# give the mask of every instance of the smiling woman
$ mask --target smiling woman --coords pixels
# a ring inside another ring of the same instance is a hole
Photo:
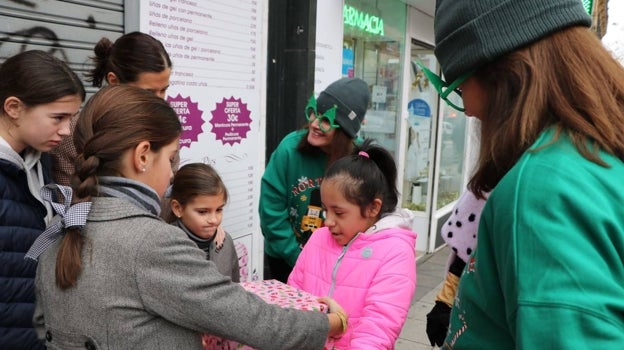
[[[342,78],[332,83],[316,98],[312,95],[304,112],[308,122],[304,129],[292,132],[285,137],[271,156],[262,179],[259,211],[261,228],[265,241],[265,258],[270,269],[270,277],[285,282],[302,248],[314,230],[322,225],[322,220],[308,220],[310,210],[320,206],[320,201],[315,201],[325,169],[338,158],[348,154],[352,149],[370,101],[369,85],[363,80],[356,78]],[[309,222],[320,222],[317,226],[309,227]]]
[[[33,291],[36,264],[24,260],[25,253],[45,228],[53,213],[52,208],[41,199],[39,189],[51,181],[49,159],[41,155],[57,146],[70,132],[70,118],[77,114],[81,103],[85,97],[85,91],[79,78],[61,61],[42,51],[26,51],[7,59],[0,67],[0,144],[0,245],[0,260],[2,264],[0,271],[0,319],[0,348],[5,349],[25,348],[30,349],[43,349],[43,344],[38,341],[32,326],[35,297]]]

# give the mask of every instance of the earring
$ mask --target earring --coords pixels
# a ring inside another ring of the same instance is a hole
[[[146,170],[146,169],[144,166],[141,170],[141,172],[145,172]]]

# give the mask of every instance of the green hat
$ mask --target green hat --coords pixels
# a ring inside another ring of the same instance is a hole
[[[357,78],[342,78],[330,84],[324,91],[322,91],[317,99],[318,112],[323,113],[334,106],[336,106],[336,122],[347,136],[351,138],[355,138],[364,119],[370,99],[370,93],[368,85],[364,80]]]
[[[508,53],[559,30],[575,25],[591,26],[591,19],[585,11],[581,0],[437,0],[434,23],[435,41],[435,55],[440,63],[446,81],[451,82],[463,74],[478,68]]]

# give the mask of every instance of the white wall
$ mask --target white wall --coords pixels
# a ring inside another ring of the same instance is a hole
[[[316,95],[325,89],[328,85],[342,76],[342,56],[343,34],[343,7],[344,1],[330,0],[317,0],[316,38],[315,59],[314,91]]]
[[[624,65],[624,1],[620,0],[611,0],[608,4],[608,20],[607,31],[602,40],[604,45],[609,49],[620,62]]]

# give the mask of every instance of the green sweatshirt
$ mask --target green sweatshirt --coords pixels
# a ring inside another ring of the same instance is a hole
[[[566,134],[553,143],[554,130],[546,130],[531,147],[537,150],[526,152],[495,188],[488,199],[481,217],[476,251],[466,265],[452,311],[450,327],[444,349],[621,349],[624,343],[624,187],[624,164],[618,158],[602,153],[600,157],[611,166],[603,167],[587,160],[577,151]]]
[[[307,130],[299,130],[286,135],[271,156],[262,178],[259,210],[261,230],[265,241],[264,245],[265,253],[270,256],[286,260],[293,267],[302,248],[313,230],[312,226],[302,230],[302,222],[308,214],[311,196],[314,189],[320,190],[320,186],[327,162],[327,156],[321,152],[314,154],[303,154],[296,149],[300,140],[307,135]]]

